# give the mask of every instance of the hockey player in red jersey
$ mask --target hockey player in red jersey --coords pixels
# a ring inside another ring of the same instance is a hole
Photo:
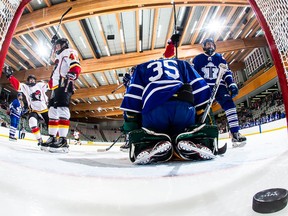
[[[13,71],[10,67],[5,67],[3,72],[6,76],[12,85],[15,89],[15,90],[23,92],[26,98],[30,112],[29,113],[28,122],[29,120],[29,126],[36,139],[38,140],[38,145],[40,145],[43,151],[47,147],[43,146],[43,142],[39,126],[38,125],[40,120],[43,119],[47,127],[48,125],[48,106],[47,108],[48,98],[46,93],[49,89],[48,83],[42,82],[36,82],[37,80],[34,75],[28,75],[26,83],[20,83],[13,75]]]
[[[53,91],[50,98],[49,103],[49,118],[48,131],[50,136],[45,144],[49,147],[49,152],[57,152],[61,151],[68,152],[68,146],[66,137],[68,133],[69,129],[70,121],[69,122],[70,117],[69,102],[70,104],[71,97],[74,92],[74,83],[77,79],[81,71],[81,67],[79,61],[78,54],[76,50],[69,48],[69,41],[65,38],[61,38],[56,40],[54,44],[55,48],[56,55],[55,66],[50,79],[49,84]],[[59,138],[57,141],[56,136],[59,132]]]

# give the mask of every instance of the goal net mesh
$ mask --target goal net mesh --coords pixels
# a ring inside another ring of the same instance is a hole
[[[280,54],[285,72],[286,80],[288,80],[288,25],[288,0],[255,0],[255,1],[263,15],[265,19],[273,37],[279,53]]]
[[[21,2],[21,0],[0,0],[0,50],[2,49],[2,45],[5,39],[5,37],[10,25],[15,13]]]

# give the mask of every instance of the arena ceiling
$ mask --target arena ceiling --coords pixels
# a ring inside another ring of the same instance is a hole
[[[72,7],[71,11],[65,16],[59,30],[59,35],[68,39],[72,48],[76,49],[79,53],[82,72],[76,83],[76,91],[73,96],[70,108],[73,119],[97,122],[103,120],[114,119],[122,119],[122,112],[119,108],[124,94],[124,87],[112,93],[122,82],[123,75],[133,66],[146,61],[160,58],[164,52],[167,41],[175,31],[173,7],[170,0],[99,0],[95,1],[87,0],[32,0],[26,7],[18,25],[6,58],[5,63],[15,69],[15,77],[24,82],[29,74],[34,74],[40,80],[48,80],[52,71],[53,65],[48,58],[51,48],[50,40],[56,32],[59,21],[63,13]],[[211,37],[216,41],[217,52],[222,53],[233,71],[237,71],[245,67],[244,60],[254,48],[267,46],[263,33],[254,13],[246,0],[207,0],[181,1],[175,0],[177,33],[182,34],[178,49],[178,58],[188,60],[202,52],[201,43],[204,38]],[[12,92],[12,87],[3,76],[0,83]]]

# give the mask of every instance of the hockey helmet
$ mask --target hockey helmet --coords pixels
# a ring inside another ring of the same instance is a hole
[[[32,75],[32,74],[28,76],[26,82],[27,80],[26,84],[30,86],[34,86],[36,83],[37,79],[36,79],[35,75]],[[35,80],[33,81],[35,82],[30,82],[31,79]]]
[[[65,38],[60,38],[58,39],[57,39],[55,43],[56,45],[59,44],[60,44],[61,48],[61,49],[55,52],[58,54],[59,54],[65,49],[69,48],[69,41]]]
[[[212,38],[208,38],[204,40],[202,44],[202,47],[205,53],[209,55],[212,55],[216,49],[216,45],[213,39]],[[212,47],[206,48],[206,45],[208,42],[213,43],[214,47],[213,49]]]

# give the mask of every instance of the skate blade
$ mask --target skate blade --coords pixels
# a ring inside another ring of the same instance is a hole
[[[242,142],[232,142],[232,147],[235,148],[244,147],[246,145],[246,141]]]
[[[68,153],[69,152],[69,148],[66,147],[62,148],[51,148],[50,146],[49,151],[49,152],[54,153]]]
[[[169,151],[171,148],[172,147],[171,144],[167,144],[160,146],[154,150],[153,149],[150,153],[146,152],[148,153],[139,158],[136,158],[136,159],[133,164],[140,165],[144,165],[150,163],[152,157],[159,153],[163,153]]]
[[[129,148],[120,148],[120,151],[128,153],[126,152],[129,152]]]
[[[49,152],[49,147],[46,147],[42,146],[41,145],[40,150],[45,152]]]

